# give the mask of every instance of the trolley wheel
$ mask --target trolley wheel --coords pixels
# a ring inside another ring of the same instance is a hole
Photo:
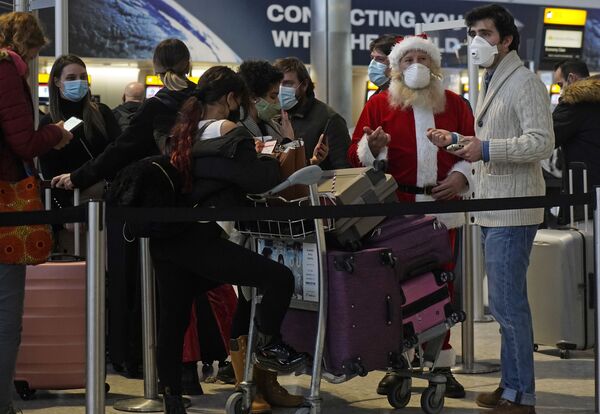
[[[107,393],[108,394],[111,388],[109,384],[107,383],[105,383],[105,393]]]
[[[538,352],[539,350],[539,346],[538,344],[534,344],[534,352]]]
[[[21,398],[23,400],[28,400],[32,399],[33,395],[35,394],[36,390],[29,387],[29,383],[26,381],[14,381],[14,385],[17,393]]]
[[[428,386],[423,392],[421,398],[421,406],[423,411],[427,414],[438,414],[442,411],[444,404],[444,394],[445,384],[434,386]],[[438,387],[442,387],[441,398],[436,398],[436,390]]]
[[[243,400],[244,396],[243,392],[236,392],[231,394],[226,403],[225,410],[226,414],[248,414],[250,410],[249,409],[243,410]]]
[[[561,349],[560,352],[560,359],[569,359],[570,357],[570,351],[567,349]]]
[[[402,380],[395,384],[389,391],[387,395],[388,401],[391,406],[397,409],[401,409],[407,406],[411,398],[411,378],[402,378]]]

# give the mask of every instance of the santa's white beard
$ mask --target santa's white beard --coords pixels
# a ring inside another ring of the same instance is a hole
[[[432,78],[430,83],[426,88],[420,89],[410,89],[401,79],[394,77],[391,82],[389,89],[389,97],[390,105],[394,108],[406,109],[410,107],[415,107],[430,108],[434,114],[444,112],[446,101],[444,88],[440,79]]]

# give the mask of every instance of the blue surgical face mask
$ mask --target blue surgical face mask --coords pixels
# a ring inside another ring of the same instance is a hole
[[[64,98],[70,101],[77,102],[82,100],[87,94],[89,90],[88,81],[86,80],[73,80],[69,81],[63,81],[64,89],[62,92]]]
[[[385,73],[387,69],[387,65],[384,64],[373,59],[370,63],[368,69],[368,76],[370,81],[377,86],[380,87],[386,83],[389,79]]]
[[[296,88],[292,87],[280,86],[279,91],[279,97],[281,108],[287,111],[293,108],[298,102],[296,95]]]

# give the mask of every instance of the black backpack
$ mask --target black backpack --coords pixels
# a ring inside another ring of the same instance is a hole
[[[182,180],[179,172],[170,162],[169,157],[160,155],[148,157],[133,163],[122,169],[111,183],[105,197],[107,205],[117,207],[178,207],[184,205],[182,197]],[[126,234],[135,237],[172,237],[178,234],[184,229],[185,223],[147,223],[127,222],[125,226]]]

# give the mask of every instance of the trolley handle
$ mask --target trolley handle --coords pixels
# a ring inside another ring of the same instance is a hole
[[[315,184],[317,184],[322,177],[323,171],[318,165],[312,165],[299,169],[282,182],[270,190],[257,196],[264,198],[270,197],[294,185],[304,185],[309,186]]]

